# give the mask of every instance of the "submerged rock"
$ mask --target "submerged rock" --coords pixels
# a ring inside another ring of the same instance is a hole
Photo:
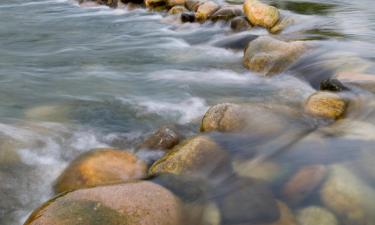
[[[108,7],[116,8],[118,4],[118,0],[78,0],[79,4],[84,4],[88,2],[95,2],[96,4],[105,5],[110,6]]]
[[[24,225],[91,225],[95,224],[106,225],[180,225],[184,224],[182,205],[179,199],[166,189],[159,185],[154,183],[143,181],[143,182],[101,187],[79,190],[63,195],[51,200],[38,209],[34,211]]]
[[[267,28],[272,28],[279,20],[279,13],[278,9],[272,6],[270,6],[261,2],[257,0],[245,0],[244,4],[243,5],[244,12],[247,17],[251,23],[252,24],[257,26],[261,26]]]
[[[285,173],[285,169],[283,168],[278,164],[274,162],[270,161],[266,161],[254,164],[252,160],[251,159],[249,160],[237,160],[233,161],[232,165],[234,170],[238,176],[243,177],[248,177],[250,178],[262,180],[271,183],[280,179]]]
[[[206,1],[200,0],[186,0],[185,2],[185,6],[189,11],[196,12],[199,6],[203,4]]]
[[[238,32],[245,31],[251,29],[252,27],[248,20],[245,18],[247,17],[239,16],[232,19],[231,22],[230,26],[233,31]]]
[[[139,147],[140,148],[150,149],[161,150],[167,150],[172,148],[180,142],[181,138],[181,136],[175,127],[171,126],[163,126],[146,139]]]
[[[281,32],[287,27],[291,25],[295,22],[293,18],[289,17],[284,17],[286,18],[283,18],[270,29],[270,32],[273,34],[277,34]]]
[[[197,9],[195,16],[197,21],[202,22],[206,21],[209,17],[217,11],[220,7],[219,5],[212,1],[208,1],[200,5]]]
[[[56,193],[58,193],[95,186],[125,182],[145,178],[147,174],[147,168],[146,163],[140,160],[135,156],[128,152],[114,149],[97,149],[92,151],[85,153],[71,163],[58,178],[54,187]]]
[[[301,225],[299,224],[298,224],[295,217],[293,213],[286,204],[280,201],[277,201],[277,204],[279,209],[280,217],[278,221],[268,224],[269,225]]]
[[[297,220],[299,224],[300,225],[318,225],[316,224],[323,225],[337,225],[339,224],[334,214],[324,208],[316,206],[309,206],[298,211],[297,216]]]
[[[369,186],[344,166],[340,165],[335,165],[330,168],[330,174],[327,180],[324,184],[321,190],[321,199],[324,205],[335,213],[347,224],[358,224],[375,225],[375,190]]]
[[[267,36],[262,36],[250,42],[244,54],[243,63],[245,67],[252,71],[265,75],[273,75],[282,72],[290,66],[305,52],[307,47],[305,43],[300,41],[290,42],[286,42],[277,40]]]
[[[162,173],[170,173],[180,175],[180,174],[198,176],[198,177],[210,175],[218,173],[223,170],[227,170],[227,158],[228,156],[226,152],[212,140],[208,137],[204,136],[198,136],[191,138],[176,146],[167,154],[153,164],[149,171],[150,176]]]
[[[272,192],[261,182],[251,179],[239,179],[233,178],[226,181],[226,185],[222,187],[217,187],[216,194],[218,196],[217,203],[221,212],[222,224],[266,224],[275,222],[280,219],[280,213],[278,207],[277,202],[273,197]]]
[[[313,165],[309,166],[306,166],[302,168],[288,180],[283,189],[283,194],[289,204],[296,205],[302,201],[314,192],[324,180],[327,174],[327,168],[323,165]]]
[[[291,109],[282,107],[274,106],[271,108],[267,108],[266,106],[255,104],[241,105],[229,103],[223,103],[210,107],[209,109],[203,117],[200,130],[203,132],[219,131],[220,132],[242,132],[263,135],[271,135],[280,132],[284,132],[286,127],[291,124],[288,121],[288,117],[298,118],[299,114]]]
[[[223,20],[227,21],[235,17],[242,16],[243,16],[243,11],[241,6],[238,6],[227,5],[223,6],[213,14],[210,18],[210,19],[214,21]]]
[[[166,0],[166,5],[171,8],[175,6],[184,6],[186,1],[184,0]]]
[[[218,47],[225,48],[242,50],[247,46],[249,42],[257,38],[258,36],[255,35],[247,32],[242,32],[244,33],[240,33],[228,36],[223,39],[216,41],[213,43],[212,44],[213,46]]]
[[[178,14],[181,14],[188,11],[187,10],[184,6],[183,6],[177,5],[173,7],[167,12],[172,15]],[[185,20],[184,22],[186,22]]]
[[[333,93],[320,91],[310,96],[307,100],[305,104],[305,112],[314,116],[320,117],[328,119],[338,119],[344,116],[347,107],[347,103],[345,99],[344,99],[338,95]]]

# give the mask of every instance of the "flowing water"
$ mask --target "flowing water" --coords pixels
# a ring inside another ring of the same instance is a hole
[[[304,2],[295,0],[277,0],[270,2],[298,21],[279,36],[289,40],[306,40],[316,46],[290,70],[275,78],[264,79],[244,69],[242,65],[243,50],[218,47],[217,43],[229,43],[231,38],[244,34],[233,34],[224,23],[187,24],[181,25],[159,13],[152,13],[145,10],[111,9],[104,7],[82,8],[73,1],[57,0],[1,0],[0,5],[0,225],[21,225],[32,210],[54,195],[51,188],[55,179],[71,160],[92,148],[108,146],[130,149],[150,132],[165,124],[180,124],[186,136],[198,133],[199,123],[209,106],[224,102],[278,105],[300,108],[304,99],[314,92],[317,85],[316,78],[328,77],[340,72],[375,74],[373,54],[375,50],[375,11],[372,0],[308,0]],[[355,105],[345,120],[337,126],[327,130],[316,128],[319,121],[303,118],[295,118],[288,122],[285,131],[275,137],[246,137],[217,134],[219,142],[233,153],[234,158],[258,157],[263,160],[273,160],[292,169],[301,165],[347,162],[354,167],[362,164],[361,158],[364,151],[374,155],[372,146],[375,142],[375,115],[372,111],[375,98],[371,92],[353,87],[351,93]],[[254,35],[269,35],[265,30],[256,28],[249,32]],[[367,177],[365,181],[371,186],[375,181]],[[154,157],[143,154],[145,158]]]

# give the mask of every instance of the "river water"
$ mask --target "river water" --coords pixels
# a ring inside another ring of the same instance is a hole
[[[0,4],[0,216],[0,225],[20,225],[33,209],[52,196],[51,184],[72,159],[91,148],[109,146],[130,149],[142,138],[164,124],[180,124],[187,136],[198,132],[199,122],[209,106],[223,102],[245,103],[246,102],[296,106],[314,91],[314,76],[329,76],[341,71],[345,72],[374,74],[375,9],[372,0],[347,0],[273,1],[285,14],[292,15],[298,22],[280,35],[291,40],[306,40],[317,46],[294,69],[274,78],[265,79],[245,70],[242,64],[243,50],[215,47],[215,43],[240,34],[233,34],[224,23],[189,24],[179,25],[159,13],[152,13],[145,10],[111,9],[105,7],[81,8],[74,1],[58,0],[2,0]],[[322,161],[346,160],[357,156],[357,149],[370,150],[375,139],[374,116],[370,104],[374,99],[371,93],[356,88],[356,95],[361,95],[358,108],[350,117],[350,122],[333,131],[345,134],[339,137],[333,137],[323,145],[318,145],[314,140],[300,145],[301,149],[329,149],[324,157],[306,154],[288,154],[288,149],[273,157],[300,163],[311,160]],[[303,132],[295,132],[297,135],[281,136],[266,147],[276,151],[300,140]],[[229,138],[221,138],[229,147],[241,149],[240,143]],[[249,32],[254,35],[269,35],[265,30],[256,28]],[[294,128],[285,127],[286,133]],[[247,141],[246,146],[255,144]]]

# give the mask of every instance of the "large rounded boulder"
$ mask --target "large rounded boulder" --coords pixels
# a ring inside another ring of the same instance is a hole
[[[56,193],[59,193],[84,188],[102,185],[118,183],[141,179],[146,177],[147,171],[147,167],[146,163],[127,151],[112,149],[96,149],[85,153],[72,162],[59,177],[56,182],[54,188]]]
[[[121,225],[179,225],[184,224],[182,205],[180,200],[168,190],[157,184],[145,181],[141,182],[99,187],[74,191],[51,200],[33,212],[24,225]]]
[[[261,2],[257,0],[245,0],[243,7],[245,14],[251,23],[252,24],[257,26],[261,26],[267,28],[272,28],[279,20],[279,13],[278,9],[272,6],[270,6]]]

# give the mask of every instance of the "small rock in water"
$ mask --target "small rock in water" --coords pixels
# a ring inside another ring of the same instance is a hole
[[[250,42],[244,54],[243,63],[245,67],[252,71],[265,75],[265,76],[277,74],[282,72],[294,63],[305,52],[307,47],[305,43],[300,41],[290,42],[286,42],[277,40],[267,36],[262,36]]]
[[[251,24],[249,22],[246,17],[240,16],[239,16],[232,19],[231,22],[230,26],[233,31],[238,32],[249,30],[252,28]],[[246,44],[247,45],[248,41]]]
[[[103,185],[130,181],[145,178],[147,174],[147,166],[145,162],[128,152],[114,149],[97,149],[92,151],[85,153],[72,162],[59,177],[56,182],[54,188],[56,193],[60,193],[73,190]]]
[[[185,22],[189,22],[191,23],[195,22],[195,14],[190,12],[185,12],[181,14],[181,21],[185,23]]]
[[[343,165],[333,165],[330,169],[330,173],[328,178],[325,183],[324,183],[320,193],[323,204],[332,211],[347,224],[362,224],[371,225],[375,224],[375,190],[363,181]]]
[[[305,199],[315,191],[323,181],[326,176],[328,171],[324,165],[313,165],[309,166],[306,166],[302,168],[288,180],[283,189],[283,194],[287,201],[289,203],[293,205],[297,205]]]
[[[210,138],[205,136],[197,136],[187,140],[176,146],[162,158],[155,162],[149,170],[149,174],[153,175],[165,173],[170,173],[178,175],[188,175],[200,177],[206,177],[213,174],[220,174],[221,171],[229,171],[228,158],[228,154]]]
[[[175,127],[171,126],[163,126],[155,132],[142,143],[138,148],[152,149],[159,150],[167,150],[172,148],[180,142],[181,138],[181,136]]]
[[[272,34],[276,34],[281,32],[287,27],[290,25],[291,25],[296,21],[290,17],[286,17],[279,20],[279,21],[276,25],[271,28],[270,31]]]
[[[207,1],[199,6],[196,12],[195,16],[197,21],[202,22],[206,21],[209,17],[217,11],[220,7],[219,5],[212,1]]]
[[[79,190],[62,195],[49,201],[32,213],[24,225],[92,225],[96,224],[105,225],[183,225],[186,218],[183,210],[183,206],[180,200],[168,190],[157,184],[151,182],[144,181],[140,182],[100,187]]]
[[[206,1],[198,0],[186,0],[185,2],[185,6],[189,11],[196,12],[199,6],[203,4]]]
[[[227,21],[235,17],[242,16],[243,16],[243,11],[241,6],[235,6],[227,5],[229,6],[224,6],[222,7],[213,14],[210,18],[210,19],[214,21],[223,20]]]
[[[297,220],[299,224],[300,225],[318,225],[316,224],[323,225],[337,225],[339,224],[334,214],[327,210],[327,209],[317,206],[309,206],[298,211],[297,216]]]
[[[166,5],[171,8],[175,6],[184,6],[185,4],[185,0],[166,0]]]
[[[307,100],[305,104],[305,112],[311,115],[328,119],[338,119],[344,116],[347,107],[347,103],[345,99],[344,99],[338,95],[330,92],[326,92],[320,91],[310,96]]]
[[[344,91],[349,89],[343,85],[339,80],[335,79],[327,79],[322,81],[321,80],[320,86],[320,90],[325,91],[339,92]]]
[[[269,29],[276,25],[276,24],[279,20],[279,13],[278,9],[272,6],[270,6],[261,2],[257,0],[245,0],[243,6],[245,14],[251,23],[252,24],[257,26],[261,26]]]
[[[164,0],[145,0],[145,5],[147,6],[145,7],[152,8],[156,9],[160,7],[165,7],[166,5],[166,1]]]
[[[188,11],[184,6],[177,5],[173,7],[167,12],[172,15],[180,14],[184,13]]]

